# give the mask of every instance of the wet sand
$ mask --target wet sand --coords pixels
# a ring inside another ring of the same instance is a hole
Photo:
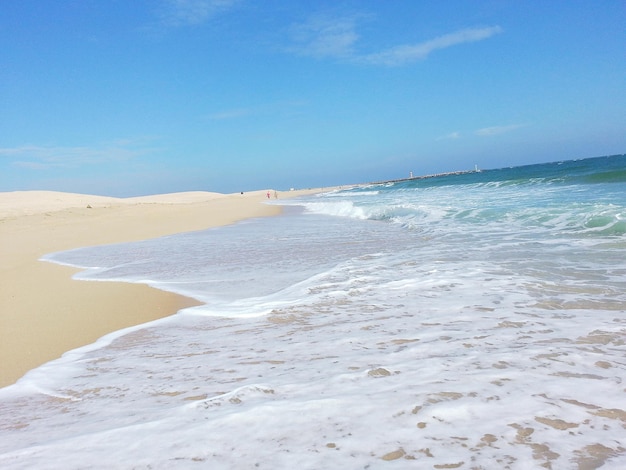
[[[67,351],[90,343],[108,333],[170,315],[184,307],[196,305],[197,301],[142,285],[112,282],[92,282],[71,280],[77,269],[38,260],[45,254],[79,247],[141,240],[228,224],[248,218],[277,215],[282,211],[279,206],[264,204],[267,200],[267,190],[228,195],[205,192],[178,193],[123,199],[44,191],[26,191],[0,193],[0,328],[0,387],[12,384],[29,370],[58,357]],[[292,197],[317,190],[279,192],[277,197]]]

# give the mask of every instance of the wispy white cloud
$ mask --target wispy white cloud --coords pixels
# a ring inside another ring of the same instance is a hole
[[[161,21],[166,25],[175,27],[193,25],[202,23],[219,13],[228,10],[241,0],[163,0],[162,7],[160,11]]]
[[[346,18],[331,18],[318,15],[311,18],[306,22],[292,26],[291,31],[295,46],[291,49],[299,54],[319,58],[348,58],[353,56],[354,52],[353,48],[359,37],[355,30],[356,26],[356,19],[348,17]]]
[[[113,162],[127,161],[151,151],[135,142],[127,141],[118,141],[94,147],[71,147],[26,145],[9,148],[0,148],[0,158],[8,159],[13,166],[31,170],[44,170],[56,168],[75,168],[87,165],[95,165]]]
[[[462,133],[458,131],[451,132],[441,136],[436,139],[437,141],[448,140],[456,140],[461,138],[465,138],[469,135],[473,135],[483,137],[487,137],[499,135],[514,131],[521,128],[528,126],[528,124],[513,124],[509,125],[493,126],[479,129],[472,132],[468,132]]]
[[[437,37],[417,44],[397,46],[381,52],[365,55],[360,58],[361,61],[374,65],[398,66],[424,59],[429,56],[432,52],[465,43],[470,43],[487,39],[494,35],[502,32],[502,28],[498,26],[477,28],[464,29]]]
[[[242,108],[240,109],[233,109],[219,112],[208,115],[207,118],[210,120],[214,120],[218,121],[225,120],[235,119],[243,117],[248,116],[254,113],[254,109],[248,109]]]
[[[420,43],[400,45],[383,51],[363,54],[356,51],[360,37],[357,31],[357,25],[358,15],[340,18],[317,15],[305,22],[292,26],[291,31],[294,44],[291,50],[301,55],[311,56],[317,58],[332,58],[372,65],[399,66],[425,59],[435,51],[466,43],[476,42],[487,39],[503,31],[501,27],[497,26],[464,29],[440,36]]]
[[[510,132],[526,126],[526,124],[514,124],[510,125],[495,126],[478,129],[474,133],[479,136],[493,136],[502,134]]]
[[[444,135],[436,139],[439,140],[455,140],[460,138],[461,137],[461,133],[457,131]]]

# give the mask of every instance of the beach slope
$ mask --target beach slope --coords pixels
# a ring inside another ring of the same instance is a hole
[[[0,387],[13,383],[29,370],[62,355],[66,351],[91,343],[106,333],[167,316],[187,306],[196,305],[197,301],[141,285],[111,282],[92,282],[72,280],[72,276],[78,270],[38,260],[45,254],[79,247],[141,240],[228,224],[248,218],[280,214],[280,206],[266,204],[266,190],[225,195],[207,192],[190,192],[121,199],[107,197],[45,191],[24,191],[0,193],[0,332]],[[295,191],[279,195],[289,197],[303,193]]]

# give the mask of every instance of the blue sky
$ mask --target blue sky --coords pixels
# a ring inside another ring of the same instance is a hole
[[[626,3],[622,0],[585,1],[571,0],[351,0],[0,0],[0,191],[43,189],[120,196],[195,190],[234,192],[268,188],[285,189],[358,183],[472,168],[491,168],[626,153]]]

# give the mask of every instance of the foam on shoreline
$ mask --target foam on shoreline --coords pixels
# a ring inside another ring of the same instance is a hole
[[[0,386],[10,385],[29,370],[57,357],[70,350],[93,342],[105,334],[170,315],[183,308],[199,304],[194,300],[139,284],[86,282],[73,280],[76,269],[40,261],[44,254],[80,247],[135,241],[230,224],[247,218],[277,215],[281,210],[280,206],[267,204],[266,190],[243,193],[225,194],[206,192],[175,193],[122,199],[108,197],[48,191],[21,191],[0,193],[0,249],[2,261],[0,272]],[[276,193],[280,198],[291,197],[320,190],[306,190]]]

